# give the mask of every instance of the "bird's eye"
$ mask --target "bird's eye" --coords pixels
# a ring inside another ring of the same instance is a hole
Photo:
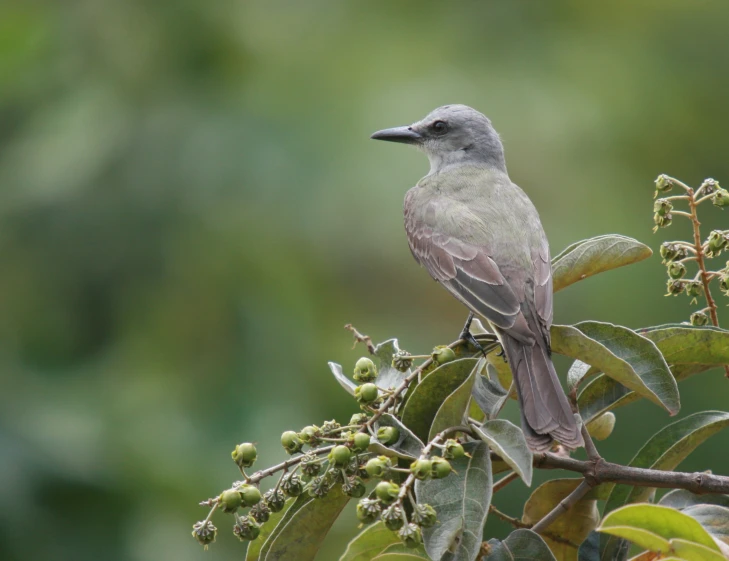
[[[433,123],[431,129],[437,134],[444,134],[448,129],[447,125],[444,121],[438,120]]]

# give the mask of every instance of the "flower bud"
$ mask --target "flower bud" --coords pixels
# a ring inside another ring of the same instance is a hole
[[[271,511],[268,505],[265,501],[261,501],[254,505],[250,510],[250,514],[259,524],[263,524],[269,520]]]
[[[392,362],[392,366],[396,369],[401,372],[405,372],[412,366],[413,360],[410,353],[404,350],[401,350],[393,354]]]
[[[325,496],[331,489],[331,484],[329,480],[324,476],[320,476],[315,478],[314,478],[308,488],[309,495],[315,498],[321,498]]]
[[[275,513],[279,512],[283,509],[285,505],[286,499],[285,495],[282,490],[270,489],[264,495],[264,500],[271,511]]]
[[[379,442],[386,446],[397,442],[400,436],[400,432],[398,428],[390,426],[383,426],[377,429],[377,438]]]
[[[261,501],[262,497],[260,490],[256,487],[252,485],[244,484],[239,489],[240,495],[244,506],[250,507],[256,504]]]
[[[192,536],[202,545],[207,549],[208,545],[215,541],[217,534],[217,529],[211,521],[199,521],[193,525]]]
[[[301,441],[307,444],[312,447],[318,446],[321,442],[320,437],[321,435],[319,427],[314,425],[310,425],[303,428],[299,434],[298,432],[298,436]]]
[[[692,313],[690,317],[690,321],[691,325],[696,326],[706,326],[709,322],[709,317],[702,311]]]
[[[712,203],[716,206],[722,208],[729,206],[729,193],[727,190],[720,188],[714,194],[712,198]]]
[[[299,476],[295,474],[287,474],[283,476],[281,481],[280,488],[285,494],[291,497],[296,497],[302,494],[303,490],[303,484]]]
[[[719,183],[715,180],[711,178],[706,178],[700,187],[701,193],[703,195],[708,195],[713,193],[717,191],[720,187]]]
[[[330,463],[337,467],[342,467],[346,466],[349,462],[351,457],[351,452],[350,448],[344,445],[336,445],[331,451],[328,456]]]
[[[397,505],[392,505],[383,511],[381,515],[381,519],[387,528],[392,531],[396,531],[403,527],[405,523],[403,519],[403,510]]]
[[[431,505],[422,503],[424,504],[418,504],[415,508],[412,515],[412,521],[416,524],[423,527],[432,527],[437,521],[437,515],[435,510]]]
[[[447,459],[457,459],[465,456],[465,452],[463,447],[457,440],[453,439],[447,439],[444,445],[443,457]]]
[[[285,431],[281,437],[281,443],[287,453],[292,454],[300,452],[303,446],[303,442],[295,431]]]
[[[654,207],[653,209],[655,213],[664,216],[670,213],[673,209],[673,205],[670,200],[664,199],[657,199],[654,203]]]
[[[672,221],[672,214],[668,213],[664,215],[658,213],[654,213],[654,222],[656,225],[654,231],[660,228],[667,227],[671,225]]]
[[[655,181],[656,191],[659,192],[667,192],[671,190],[673,185],[671,178],[664,174],[662,174],[657,177]]]
[[[306,476],[311,477],[318,476],[322,469],[322,465],[316,456],[308,453],[302,457],[300,465],[301,465],[301,470]]]
[[[668,274],[671,279],[680,279],[685,275],[687,271],[685,266],[683,263],[676,261],[669,263],[667,269]]]
[[[667,283],[667,292],[666,296],[674,295],[675,296],[685,291],[686,285],[686,281],[680,280],[673,280],[669,279]]]
[[[220,494],[218,499],[218,503],[224,513],[232,513],[238,510],[242,503],[241,493],[235,489],[229,489]]]
[[[336,431],[342,427],[336,420],[324,421],[321,429],[322,433],[326,434],[330,434]]]
[[[413,549],[418,547],[422,542],[421,532],[419,527],[413,523],[409,523],[399,530],[398,535],[406,547]]]
[[[356,432],[352,437],[352,448],[357,452],[363,452],[367,450],[370,444],[371,439],[369,434],[365,432]]]
[[[431,354],[432,359],[437,365],[441,365],[455,360],[456,356],[453,350],[447,346],[436,346],[433,350]]]
[[[388,474],[391,466],[390,461],[386,456],[377,456],[379,457],[372,458],[366,463],[365,470],[370,477],[381,478],[386,477]]]
[[[400,490],[400,486],[394,482],[382,481],[375,486],[375,494],[383,503],[388,504],[392,503],[397,497]]]
[[[676,260],[679,260],[687,257],[687,251],[685,247],[676,244],[671,242],[664,242],[660,247],[660,254],[662,258],[664,263]]]
[[[372,360],[366,357],[362,357],[356,362],[353,376],[354,380],[360,383],[371,382],[375,380],[378,374],[376,366]]]
[[[372,383],[366,383],[356,387],[354,395],[358,402],[362,404],[368,404],[372,403],[378,399],[379,393],[376,385]]]
[[[722,251],[726,248],[729,243],[729,233],[717,230],[713,230],[710,234],[706,242],[707,246],[706,256],[713,257],[720,255]]]
[[[359,521],[366,524],[372,523],[378,519],[381,511],[381,506],[380,501],[363,498],[358,502],[356,509],[356,514]]]
[[[260,525],[254,520],[252,516],[248,515],[239,518],[233,528],[233,531],[236,537],[241,541],[250,541],[256,539],[260,533]]]
[[[369,420],[369,416],[365,413],[355,413],[350,419],[348,423],[349,426],[356,425],[363,425]]]
[[[348,478],[342,485],[342,491],[347,495],[354,498],[359,498],[363,497],[366,492],[366,488],[364,483],[361,478],[356,476],[353,476]]]
[[[421,458],[411,463],[410,467],[410,471],[416,479],[423,480],[427,479],[431,476],[432,466],[431,461],[427,459]]]
[[[686,283],[686,293],[692,300],[696,299],[703,294],[703,284],[699,281],[693,280]]]
[[[434,479],[439,479],[447,477],[453,470],[449,462],[443,458],[439,457],[431,457],[432,468],[432,472],[431,474]]]
[[[231,456],[234,461],[239,467],[244,468],[251,467],[257,458],[257,451],[255,446],[251,443],[241,443],[232,451]]]

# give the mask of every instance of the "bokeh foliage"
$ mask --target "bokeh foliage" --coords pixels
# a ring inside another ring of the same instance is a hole
[[[235,442],[258,439],[261,457],[279,459],[277,438],[284,429],[351,413],[352,404],[330,380],[325,361],[351,362],[350,338],[340,327],[351,320],[381,341],[396,333],[413,352],[455,339],[466,312],[414,265],[404,242],[400,212],[404,191],[427,170],[423,157],[410,150],[385,150],[366,138],[372,130],[415,120],[440,103],[463,102],[487,112],[504,138],[511,175],[536,202],[555,252],[575,240],[616,231],[655,246],[666,237],[689,238],[687,224],[651,235],[652,179],[662,171],[696,184],[707,175],[728,183],[726,116],[729,6],[720,1],[644,0],[606,5],[576,1],[419,3],[294,1],[157,2],[98,0],[9,0],[0,7],[0,391],[0,556],[4,559],[198,559],[201,553],[186,529],[201,513],[190,505],[229,482],[229,465],[219,463]],[[592,279],[555,297],[555,320],[564,325],[592,318],[634,327],[686,320],[686,301],[663,298],[664,271],[657,258]],[[646,417],[647,402],[625,407],[612,438],[600,450],[613,460],[627,462],[642,444],[630,425],[639,420],[650,435],[668,420]],[[728,386],[718,370],[685,382],[680,390],[684,411],[725,408]],[[699,450],[681,467],[688,470],[729,459],[718,435],[714,451]],[[353,533],[351,520],[335,528],[320,557],[330,559]],[[711,208],[702,218],[706,232],[726,225],[726,214]],[[238,542],[220,539],[212,555],[219,560],[237,554]],[[522,504],[530,491],[513,485],[514,506]],[[487,531],[503,537],[509,528],[491,520]]]

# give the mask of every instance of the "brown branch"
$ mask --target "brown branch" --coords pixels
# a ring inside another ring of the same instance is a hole
[[[354,349],[357,343],[364,343],[366,346],[370,354],[375,354],[375,346],[372,341],[371,337],[366,335],[362,335],[352,324],[347,324],[343,327],[347,330],[353,333],[354,339],[354,344],[352,348]]]
[[[593,486],[586,477],[571,493],[557,504],[555,508],[546,515],[537,523],[531,529],[537,533],[541,533],[547,528],[560,516],[566,512],[589,492]]]
[[[489,506],[489,511],[502,520],[519,529],[533,529],[533,525],[525,523],[518,519],[510,516],[502,512],[492,505]],[[554,541],[560,543],[570,546],[576,549],[579,548],[579,545],[557,534],[546,531],[542,531],[540,534]]]

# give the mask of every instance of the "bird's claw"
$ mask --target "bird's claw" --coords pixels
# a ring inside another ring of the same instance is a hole
[[[476,348],[477,351],[482,354],[485,358],[487,354],[482,346],[476,339],[470,331],[470,326],[472,321],[474,317],[474,313],[470,313],[468,318],[460,335],[459,338],[464,341],[467,345],[471,345]]]

